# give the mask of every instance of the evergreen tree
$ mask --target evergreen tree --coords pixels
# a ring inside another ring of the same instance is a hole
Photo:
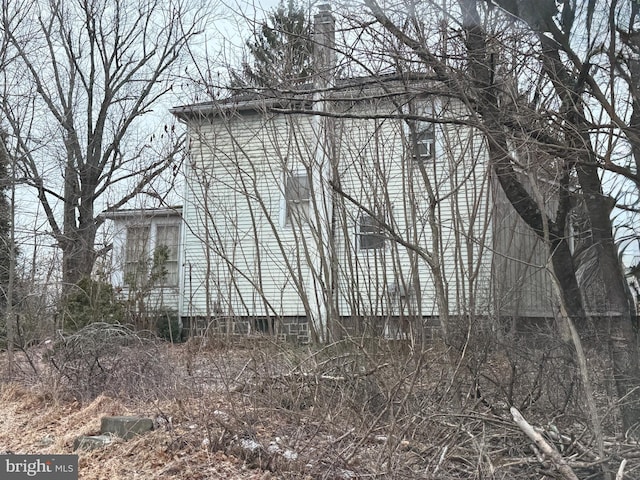
[[[254,37],[246,42],[250,59],[244,62],[241,71],[233,73],[231,88],[274,88],[307,82],[312,73],[312,55],[313,49],[311,24],[307,11],[294,0],[281,1],[279,6],[268,14],[267,18],[260,26]]]

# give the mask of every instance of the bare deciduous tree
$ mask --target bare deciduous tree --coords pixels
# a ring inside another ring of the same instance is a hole
[[[178,68],[189,43],[195,40],[203,25],[206,10],[196,2],[178,0],[167,2],[153,1],[89,1],[65,2],[58,0],[43,2],[24,0],[2,3],[2,34],[7,44],[7,64],[2,73],[3,79],[0,107],[8,127],[7,148],[15,158],[25,180],[34,189],[46,215],[50,232],[63,254],[63,281],[69,285],[90,274],[97,255],[94,246],[96,231],[103,219],[98,215],[102,209],[121,207],[152,184],[173,161],[181,146],[181,140],[168,125],[163,133],[145,123],[148,116],[173,89],[170,74]]]
[[[598,114],[591,99],[601,100],[600,109],[608,112],[620,131],[629,132],[624,119],[616,115],[615,89],[608,88],[609,99],[601,91],[601,76],[591,71],[590,59],[598,57],[599,44],[591,44],[586,60],[581,60],[570,42],[586,31],[581,29],[593,19],[593,9],[578,15],[576,2],[565,2],[561,12],[554,2],[541,2],[534,10],[528,2],[497,2],[499,9],[488,2],[471,0],[454,1],[447,21],[459,34],[463,63],[457,65],[433,50],[417,30],[412,32],[392,19],[374,0],[366,2],[380,24],[410,49],[417,58],[444,80],[454,95],[464,99],[488,139],[491,166],[507,197],[520,216],[538,236],[546,240],[561,298],[569,316],[583,325],[587,317],[583,284],[579,281],[580,258],[570,244],[571,236],[567,234],[571,214],[578,202],[583,204],[588,226],[589,245],[592,249],[605,305],[599,306],[611,332],[609,345],[619,397],[622,401],[623,423],[628,430],[640,419],[640,407],[637,396],[638,362],[635,310],[615,243],[611,212],[615,202],[604,190],[601,177],[603,167],[631,179],[635,176],[633,169],[612,162],[617,134],[609,125],[610,119]],[[546,161],[553,181],[557,186],[555,204],[548,202],[542,209],[520,172],[541,166]],[[601,135],[609,131],[609,148],[603,160],[596,149]],[[538,158],[537,164],[525,162],[519,153]],[[617,66],[607,65],[608,72]],[[615,20],[612,12],[608,20]]]

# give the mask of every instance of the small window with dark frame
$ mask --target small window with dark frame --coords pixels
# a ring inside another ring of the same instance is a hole
[[[384,248],[385,240],[383,227],[377,219],[370,215],[364,213],[360,215],[359,224],[359,246],[360,250],[367,250],[380,249]]]
[[[435,156],[435,126],[433,122],[418,120],[411,123],[411,137],[414,160],[421,163],[426,163],[432,161]]]
[[[285,184],[286,218],[286,225],[290,225],[294,222],[299,223],[304,223],[308,222],[310,198],[311,194],[308,174],[305,172],[300,173],[289,173],[286,177]]]

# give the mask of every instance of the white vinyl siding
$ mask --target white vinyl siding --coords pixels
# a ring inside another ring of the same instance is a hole
[[[386,113],[398,117],[398,107],[384,101],[356,103],[348,112],[354,117],[336,120],[333,132],[336,148],[331,152],[342,194],[337,194],[326,179],[327,166],[318,163],[317,120],[310,115],[288,115],[245,113],[216,117],[190,125],[192,161],[189,166],[185,210],[185,276],[182,312],[189,315],[208,315],[217,307],[225,315],[253,316],[276,315],[309,315],[315,303],[327,301],[327,288],[311,291],[311,285],[324,285],[328,275],[323,261],[333,260],[337,275],[335,289],[340,316],[398,314],[403,307],[423,316],[438,315],[432,272],[419,252],[430,253],[436,244],[453,313],[466,310],[465,297],[476,295],[474,308],[488,308],[490,260],[487,200],[486,151],[480,135],[469,128],[451,124],[429,124],[430,131],[422,148],[433,158],[414,169],[415,141],[407,133],[407,122],[399,118],[380,119]],[[362,205],[371,211],[383,211],[391,232],[377,231],[385,239],[374,248],[360,248]],[[291,206],[303,206],[309,213],[308,224],[291,223]],[[282,172],[305,172],[308,188],[295,187]],[[435,192],[435,225],[438,237],[434,239],[430,218],[433,202],[425,185],[425,176]],[[430,107],[433,115],[461,115],[448,106]],[[333,222],[326,220],[325,211],[337,211]]]
[[[185,259],[190,270],[190,281],[184,283],[183,310],[192,315],[207,315],[215,304],[227,315],[305,315],[301,294],[308,284],[308,266],[302,261],[305,249],[312,247],[312,243],[300,242],[307,226],[280,218],[286,210],[287,183],[282,172],[303,172],[314,154],[313,134],[309,116],[291,117],[277,116],[267,121],[257,113],[218,119],[191,132],[191,153],[194,160],[189,167],[184,222],[192,227],[185,232]],[[309,208],[308,189],[299,189],[290,207]]]

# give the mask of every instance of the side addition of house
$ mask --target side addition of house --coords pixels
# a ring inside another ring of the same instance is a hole
[[[178,315],[182,263],[181,259],[182,207],[156,209],[138,209],[110,211],[104,217],[112,221],[113,229],[113,241],[111,282],[129,310],[130,318],[145,327],[145,316],[153,316],[155,312],[174,312]]]

